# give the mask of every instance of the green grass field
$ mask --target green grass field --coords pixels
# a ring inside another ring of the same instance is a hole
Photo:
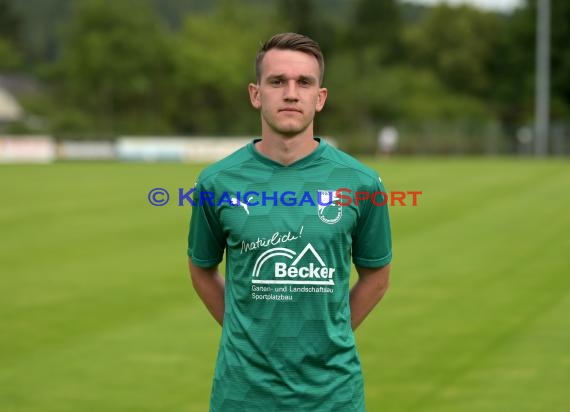
[[[44,166],[0,166],[0,412],[177,411],[207,411],[212,374],[220,330],[194,294],[186,269],[186,236],[190,208],[176,206],[152,207],[147,200],[148,190],[161,186],[175,194],[177,187],[191,188],[200,167],[180,164],[59,164]],[[418,206],[391,208],[394,244],[392,285],[387,297],[356,333],[364,369],[368,410],[373,412],[420,411],[456,412],[567,411],[570,403],[570,163],[560,160],[541,161],[510,159],[393,159],[368,163],[381,172],[389,190],[423,190]]]

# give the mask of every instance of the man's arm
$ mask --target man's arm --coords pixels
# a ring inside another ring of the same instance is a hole
[[[356,267],[359,276],[358,280],[350,292],[350,304],[352,329],[355,330],[372,310],[377,303],[381,300],[388,288],[389,282],[390,264],[379,268],[372,268]]]
[[[223,277],[219,273],[217,265],[210,268],[203,268],[196,266],[189,258],[189,269],[194,289],[195,289],[198,295],[217,322],[223,326],[224,308],[224,294],[225,286]]]

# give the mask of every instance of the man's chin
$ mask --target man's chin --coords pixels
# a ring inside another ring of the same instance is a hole
[[[284,136],[289,137],[293,137],[298,135],[301,134],[307,130],[308,126],[309,125],[304,125],[303,127],[296,125],[288,125],[286,126],[285,126],[274,128],[275,131]]]

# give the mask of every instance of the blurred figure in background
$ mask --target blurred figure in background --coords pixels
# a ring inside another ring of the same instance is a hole
[[[387,156],[394,152],[397,146],[399,136],[398,132],[396,128],[392,126],[384,126],[379,132],[377,138],[377,145],[379,154],[387,155]]]

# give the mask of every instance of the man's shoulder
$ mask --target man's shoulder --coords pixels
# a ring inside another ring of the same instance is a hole
[[[211,164],[203,169],[200,174],[199,180],[203,182],[218,175],[219,173],[224,172],[243,165],[246,162],[252,159],[251,153],[248,146],[251,144],[248,143],[229,155]]]
[[[363,177],[368,177],[374,180],[378,179],[379,175],[377,171],[366,165],[357,159],[345,152],[329,144],[328,150],[324,153],[323,157],[329,161],[338,165],[338,167],[342,167],[350,169],[354,171]]]

